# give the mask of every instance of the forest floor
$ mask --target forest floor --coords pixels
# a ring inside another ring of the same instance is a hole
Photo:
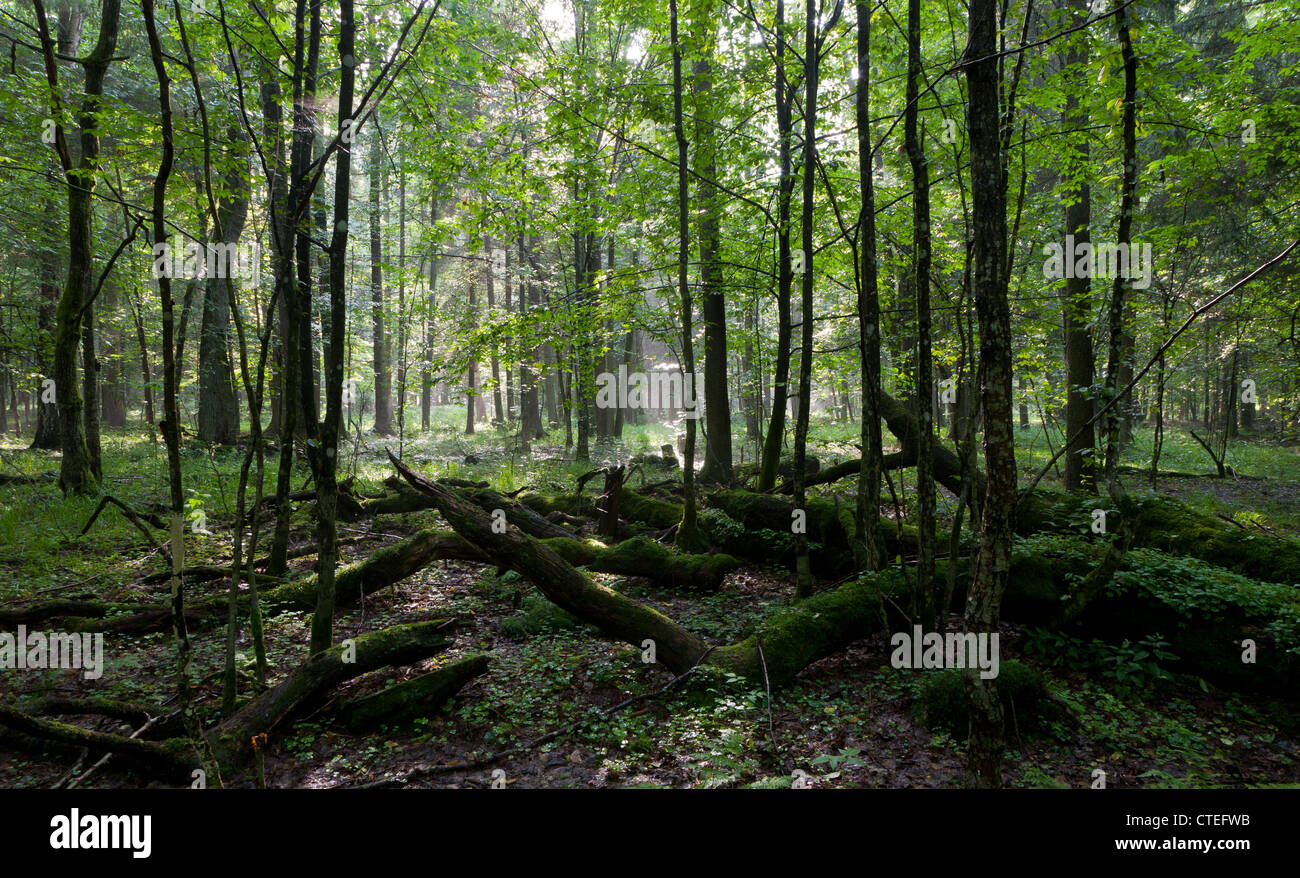
[[[352,734],[332,722],[328,703],[273,737],[265,759],[266,784],[273,787],[349,787],[415,774],[411,787],[488,787],[498,767],[511,787],[714,787],[764,782],[786,786],[799,771],[816,787],[948,787],[961,778],[965,745],[948,731],[928,726],[921,706],[925,672],[891,668],[886,634],[877,635],[812,665],[771,697],[737,677],[698,673],[671,690],[614,713],[606,709],[632,696],[654,692],[672,678],[660,665],[642,663],[640,651],[575,624],[528,636],[507,624],[535,592],[519,575],[476,564],[443,560],[339,615],[336,640],[419,619],[459,618],[454,648],[418,665],[375,672],[336,690],[336,697],[371,691],[471,653],[488,653],[491,667],[438,712],[405,725]],[[1051,641],[1008,620],[1002,631],[1002,661],[1017,657],[1044,672],[1051,692],[1070,708],[1057,721],[1008,731],[1007,779],[1017,787],[1088,787],[1101,767],[1108,787],[1256,786],[1300,783],[1300,700],[1227,691],[1177,671],[1177,661],[1158,644],[1110,644]],[[54,597],[163,602],[168,586],[139,582],[164,565],[116,511],[106,511],[86,536],[76,536],[94,509],[94,500],[61,498],[54,483],[0,487],[0,605]],[[672,437],[660,427],[630,429],[621,445],[597,448],[589,465],[564,459],[564,447],[539,444],[526,459],[508,454],[505,434],[486,428],[471,438],[458,434],[453,408],[441,412],[437,429],[403,442],[403,459],[431,475],[485,478],[505,492],[528,485],[573,485],[575,476],[611,456],[652,450]],[[1240,475],[1266,479],[1162,478],[1158,489],[1245,526],[1300,536],[1300,448],[1256,438],[1230,444],[1228,461]],[[104,675],[91,682],[70,671],[3,672],[0,698],[43,693],[92,694],[160,704],[173,694],[174,650],[170,634],[106,637]],[[663,611],[712,642],[733,642],[790,598],[789,571],[749,565],[732,574],[717,594],[689,596],[653,589],[646,580],[624,579],[617,588]],[[229,563],[228,522],[241,453],[188,447],[184,466],[192,505],[205,511],[212,534],[193,538],[189,563]],[[106,490],[146,510],[166,499],[166,455],[144,433],[105,434]],[[72,759],[0,747],[0,787],[50,787],[70,772]],[[266,636],[272,683],[306,656],[310,619],[306,612],[268,616]],[[364,539],[342,550],[347,562],[439,520],[435,511],[367,519],[339,534]],[[224,633],[211,629],[193,635],[197,701],[205,719],[216,720]],[[379,493],[390,470],[383,454],[400,443],[363,434],[348,461],[362,493]],[[0,441],[0,473],[56,472],[56,456]],[[826,464],[850,451],[855,425],[817,424],[811,449]],[[1194,443],[1168,438],[1161,469],[1199,474],[1213,468]],[[581,720],[579,727],[518,756],[484,768],[454,769]],[[85,783],[91,787],[143,786],[156,783],[108,763]],[[1026,480],[1051,454],[1025,430],[1016,449]],[[312,523],[305,508],[295,515],[293,545],[310,542]],[[92,729],[130,734],[124,724],[106,718],[75,718]],[[1135,466],[1145,458],[1149,434],[1140,430],[1131,453]],[[222,582],[191,585],[190,598],[219,594]],[[247,631],[240,637],[241,663],[250,665]],[[311,571],[308,558],[292,563],[295,575]]]

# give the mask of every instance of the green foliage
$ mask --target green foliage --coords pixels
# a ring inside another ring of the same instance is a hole
[[[523,598],[521,614],[501,620],[502,631],[509,637],[520,639],[533,635],[576,630],[584,627],[583,623],[571,614],[552,603],[541,595],[530,595]]]
[[[1096,638],[1086,642],[1079,638],[1040,629],[1031,629],[1026,632],[1024,651],[1052,667],[1069,671],[1098,673],[1111,676],[1121,685],[1141,685],[1170,678],[1170,674],[1161,664],[1177,661],[1178,657],[1167,649],[1170,644],[1156,635],[1134,644],[1126,639],[1119,645],[1106,643]]]
[[[1022,730],[1035,728],[1041,720],[1056,715],[1042,673],[1016,660],[1000,661],[996,685],[1008,722],[1013,714]],[[946,669],[928,672],[920,692],[919,698],[926,723],[932,727],[946,729],[959,739],[965,739],[968,733],[969,715],[961,669]]]
[[[727,515],[723,510],[714,508],[702,509],[698,514],[698,522],[701,529],[713,545],[724,545],[733,540],[737,540],[744,536],[745,532],[744,526]]]

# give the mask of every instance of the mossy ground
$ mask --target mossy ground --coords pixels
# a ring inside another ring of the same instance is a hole
[[[510,638],[504,628],[534,593],[530,586],[478,563],[440,562],[340,615],[338,639],[400,623],[455,615],[463,620],[452,649],[414,667],[377,672],[338,689],[339,702],[481,652],[490,656],[490,667],[441,710],[405,723],[352,734],[321,709],[274,736],[266,760],[269,785],[321,787],[367,783],[424,765],[464,762],[528,741],[577,719],[589,724],[502,766],[513,786],[788,786],[796,769],[822,787],[937,787],[958,785],[965,755],[958,737],[926,722],[922,694],[931,672],[892,669],[887,637],[875,634],[813,664],[768,700],[765,688],[719,671],[608,717],[600,711],[633,695],[656,690],[672,677],[662,666],[643,663],[641,650],[575,629]],[[1020,660],[1041,673],[1048,690],[1069,708],[1033,729],[1018,724],[1008,731],[1007,780],[1011,785],[1087,787],[1097,766],[1107,769],[1109,787],[1293,784],[1300,776],[1300,725],[1296,700],[1236,693],[1180,671],[1179,661],[1139,657],[1139,645],[1096,647],[1086,643],[1042,649],[1039,634],[1005,622],[1002,658]],[[159,602],[167,585],[138,582],[163,566],[134,529],[110,509],[84,538],[75,536],[93,509],[94,501],[61,498],[51,484],[0,487],[0,602],[57,597]],[[403,457],[431,474],[488,479],[499,489],[571,490],[578,474],[620,454],[655,451],[672,433],[656,426],[629,432],[624,446],[598,446],[592,462],[575,463],[553,442],[538,442],[529,458],[509,454],[505,435],[489,430],[464,438],[456,428],[463,409],[440,410],[438,430],[406,440]],[[738,643],[786,606],[793,586],[785,570],[745,563],[712,595],[653,588],[645,580],[598,576],[718,644]],[[1226,515],[1249,528],[1300,535],[1300,455],[1247,440],[1229,455],[1237,469],[1274,478],[1241,491],[1235,483],[1170,481],[1170,488],[1211,516]],[[104,677],[93,683],[59,671],[0,676],[5,693],[85,693],[158,703],[172,694],[173,653],[169,634],[106,638]],[[188,547],[191,562],[215,563],[229,555],[228,526],[240,453],[193,447],[184,454],[187,493],[206,510],[211,535],[195,535]],[[141,508],[166,499],[165,458],[144,434],[108,433],[104,442],[109,491]],[[0,747],[0,786],[47,787],[70,769],[73,759]],[[292,612],[267,617],[267,644],[274,680],[306,656],[309,615]],[[342,551],[352,561],[439,519],[432,510],[363,521],[344,534],[366,538]],[[213,630],[193,636],[199,714],[215,720],[223,638]],[[363,435],[343,467],[363,493],[379,493],[390,471],[380,442]],[[850,453],[855,425],[817,424],[812,444],[825,466]],[[7,473],[53,472],[58,458],[3,440],[0,463]],[[492,772],[483,770],[426,777],[419,785],[488,786]],[[110,762],[88,783],[105,787],[152,783]],[[306,509],[295,516],[295,545],[309,539],[312,523]],[[894,476],[904,514],[911,498],[911,472]],[[852,505],[852,483],[846,482],[818,492]],[[1191,456],[1166,458],[1169,469],[1207,470]],[[121,724],[82,716],[75,721],[100,730],[127,732]],[[1017,455],[1027,474],[1036,460],[1032,436]],[[219,594],[220,582],[194,584],[193,597]],[[311,559],[293,562],[295,577],[310,573]],[[940,491],[940,514],[951,512],[952,498]],[[243,666],[250,650],[246,634],[239,641]],[[1049,576],[1057,559],[1038,559]],[[1069,648],[1066,664],[1052,659]]]

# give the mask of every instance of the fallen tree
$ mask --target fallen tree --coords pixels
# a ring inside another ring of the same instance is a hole
[[[884,456],[882,462],[884,471],[916,466],[920,442],[920,426],[916,415],[904,404],[883,391],[880,398],[881,413],[890,430],[898,440],[902,450]],[[960,458],[953,452],[936,441],[932,453],[935,480],[957,496],[961,496],[961,480],[962,470]],[[806,477],[805,485],[810,486],[829,483],[861,473],[862,462],[860,457],[839,463]],[[973,474],[975,482],[974,497],[983,497],[985,488],[985,475],[976,467]],[[793,494],[793,482],[786,481],[777,489],[778,493]]]
[[[756,682],[785,683],[810,663],[876,631],[901,630],[907,623],[892,600],[906,589],[897,569],[865,575],[771,615],[748,639],[729,646],[705,647],[703,640],[665,616],[600,587],[540,543],[519,532],[493,533],[482,513],[450,491],[424,479],[393,458],[395,467],[414,487],[429,494],[456,531],[500,565],[510,567],[532,581],[552,602],[611,636],[641,647],[647,638],[655,640],[658,656],[675,674],[701,663],[734,672]],[[1123,586],[1100,591],[1086,608],[1077,611],[1079,628],[1125,637],[1143,637],[1158,632],[1172,638],[1189,669],[1234,684],[1269,687],[1294,682],[1300,659],[1300,641],[1287,627],[1300,627],[1300,603],[1289,586],[1256,582],[1205,563],[1204,593],[1187,595],[1186,576],[1175,573],[1191,562],[1137,549],[1124,556],[1109,573]],[[1105,562],[1109,541],[1047,536],[1017,544],[1005,602],[1007,614],[1023,621],[1060,625],[1062,598],[1075,593],[1077,581]],[[1240,644],[1243,637],[1258,638],[1273,658],[1268,668],[1241,667]],[[942,562],[936,575],[946,575],[946,563],[960,564],[964,591],[966,559]],[[1150,583],[1152,568],[1164,571]]]
[[[864,577],[771,616],[756,634],[732,646],[709,647],[703,639],[666,616],[592,580],[549,547],[515,528],[497,534],[483,511],[448,488],[415,473],[390,454],[393,465],[412,487],[432,498],[443,515],[459,535],[500,566],[512,569],[531,581],[553,603],[613,637],[643,648],[647,640],[653,641],[657,659],[678,675],[701,663],[737,673],[759,684],[766,677],[774,686],[783,683],[808,664],[886,626],[885,613],[877,582],[893,580],[895,572]]]
[[[489,662],[486,655],[472,655],[406,681],[348,701],[338,707],[336,712],[340,722],[345,726],[354,729],[368,728],[384,722],[399,723],[430,715],[455,695],[469,682],[487,671]]]
[[[682,555],[646,538],[634,538],[610,547],[595,541],[568,537],[548,539],[544,542],[573,565],[586,566],[596,572],[647,578],[661,587],[700,591],[717,590],[726,575],[739,566],[739,560],[724,554]],[[419,531],[403,541],[381,548],[362,561],[340,568],[336,574],[336,605],[343,608],[399,582],[439,559],[489,563],[491,559],[471,544],[446,529],[431,528]],[[170,630],[170,607],[145,604],[57,600],[0,612],[0,631],[57,619],[63,630],[129,634],[139,634]],[[258,602],[264,614],[315,608],[317,578],[315,574],[261,591]],[[186,604],[186,620],[195,625],[225,619],[228,609],[228,596],[220,595]],[[241,611],[248,609],[241,601]]]
[[[306,708],[318,703],[334,687],[362,674],[391,665],[406,664],[436,655],[451,645],[446,633],[454,626],[454,619],[407,624],[363,635],[323,651],[294,669],[280,684],[246,703],[233,715],[204,733],[223,775],[240,769],[253,748],[253,739],[273,732]],[[131,763],[178,781],[188,782],[200,763],[191,741],[183,736],[160,741],[149,741],[84,729],[68,723],[43,718],[0,702],[0,725],[33,738],[120,756]]]

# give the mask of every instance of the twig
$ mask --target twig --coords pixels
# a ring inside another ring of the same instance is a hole
[[[102,758],[87,770],[85,774],[71,780],[68,784],[67,789],[71,789],[78,783],[83,782],[93,774],[96,770],[107,762],[114,754],[110,753],[105,753]],[[134,739],[157,723],[161,717],[153,717],[138,729],[132,732],[127,738]]]
[[[772,697],[769,676],[761,641],[761,637],[756,637],[757,650],[763,670],[767,701],[767,709],[769,724],[769,736],[775,749],[780,753],[780,746],[775,737],[773,716],[772,711]]]

